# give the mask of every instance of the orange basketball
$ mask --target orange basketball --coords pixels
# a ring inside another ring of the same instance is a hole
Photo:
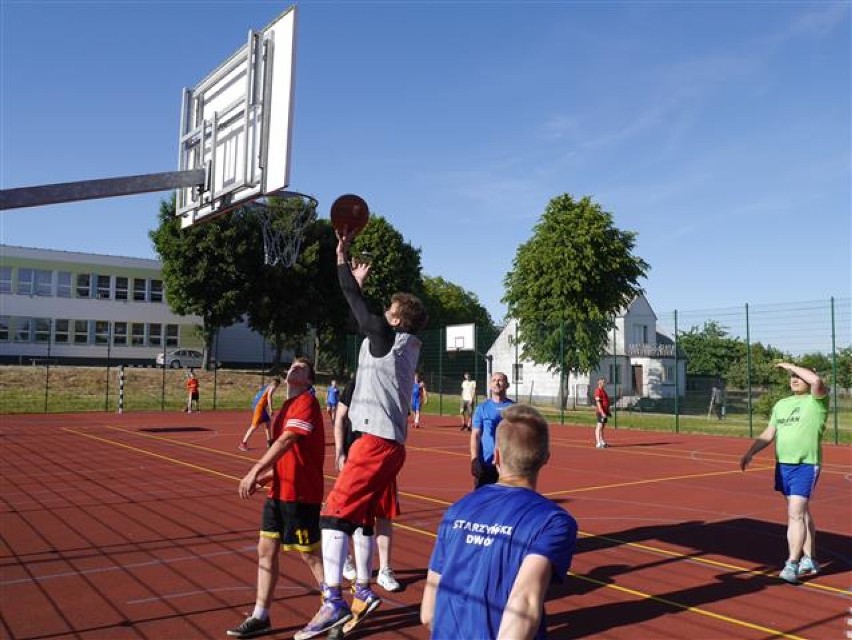
[[[369,211],[367,203],[359,196],[352,194],[346,194],[337,198],[331,206],[330,216],[333,227],[338,231],[342,233],[348,231],[353,236],[360,232],[367,225],[369,218]]]

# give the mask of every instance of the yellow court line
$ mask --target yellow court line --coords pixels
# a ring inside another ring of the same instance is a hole
[[[568,575],[600,586],[604,586],[625,593],[671,606],[681,610],[697,614],[731,624],[748,628],[770,634],[773,637],[787,638],[791,640],[805,640],[804,638],[777,630],[709,611],[701,608],[685,605],[636,590],[605,582],[569,571]]]
[[[625,541],[582,531],[578,531],[579,535],[586,537],[595,537],[629,547],[656,554],[685,559],[701,564],[719,567],[759,575],[774,576],[768,572],[756,571],[743,567],[703,558],[695,557],[683,553],[633,542]],[[239,482],[240,478],[219,472],[212,469],[173,458],[66,427],[62,430],[78,435],[123,448],[207,473]],[[166,438],[110,427],[111,429],[129,434],[166,440],[171,443],[202,449],[216,453],[240,458],[244,457],[217,450],[172,440]],[[809,581],[802,584],[804,587],[836,593],[852,597],[852,592]],[[435,503],[444,506],[450,506],[452,502],[419,494],[399,491],[400,495]],[[393,526],[403,529],[429,536],[435,539],[436,534],[394,521]],[[326,476],[328,480],[335,476]]]
[[[542,494],[547,497],[590,491],[625,487],[681,480],[687,480],[695,478],[735,474],[740,474],[744,472],[739,469],[731,470],[681,475],[647,479],[610,484],[585,487],[556,491]],[[748,472],[765,470],[771,467],[756,467],[745,471]]]

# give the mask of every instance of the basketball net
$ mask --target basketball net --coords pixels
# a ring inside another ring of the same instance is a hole
[[[292,267],[298,258],[307,227],[316,219],[317,201],[310,196],[298,193],[282,191],[247,205],[243,209],[255,216],[260,223],[263,235],[264,253],[264,263],[269,266],[282,266],[286,268]]]

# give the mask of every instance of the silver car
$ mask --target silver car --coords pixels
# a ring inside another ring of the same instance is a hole
[[[190,349],[178,349],[165,354],[165,366],[172,368],[200,368],[203,364],[203,353],[199,351]],[[156,364],[161,367],[164,366],[164,353],[159,353],[156,358]]]

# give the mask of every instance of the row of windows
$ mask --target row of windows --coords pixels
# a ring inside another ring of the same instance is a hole
[[[80,320],[0,316],[0,342],[31,343],[49,343],[63,345],[84,345],[148,347],[162,347],[165,329],[165,347],[177,347],[179,343],[179,325],[173,324],[122,322],[115,322],[96,320]]]
[[[66,271],[55,271],[26,268],[16,268],[17,280],[13,280],[13,267],[0,267],[0,294],[14,292],[20,295],[28,295],[70,298],[87,298],[163,303],[163,280],[120,276],[84,273],[73,274]]]

